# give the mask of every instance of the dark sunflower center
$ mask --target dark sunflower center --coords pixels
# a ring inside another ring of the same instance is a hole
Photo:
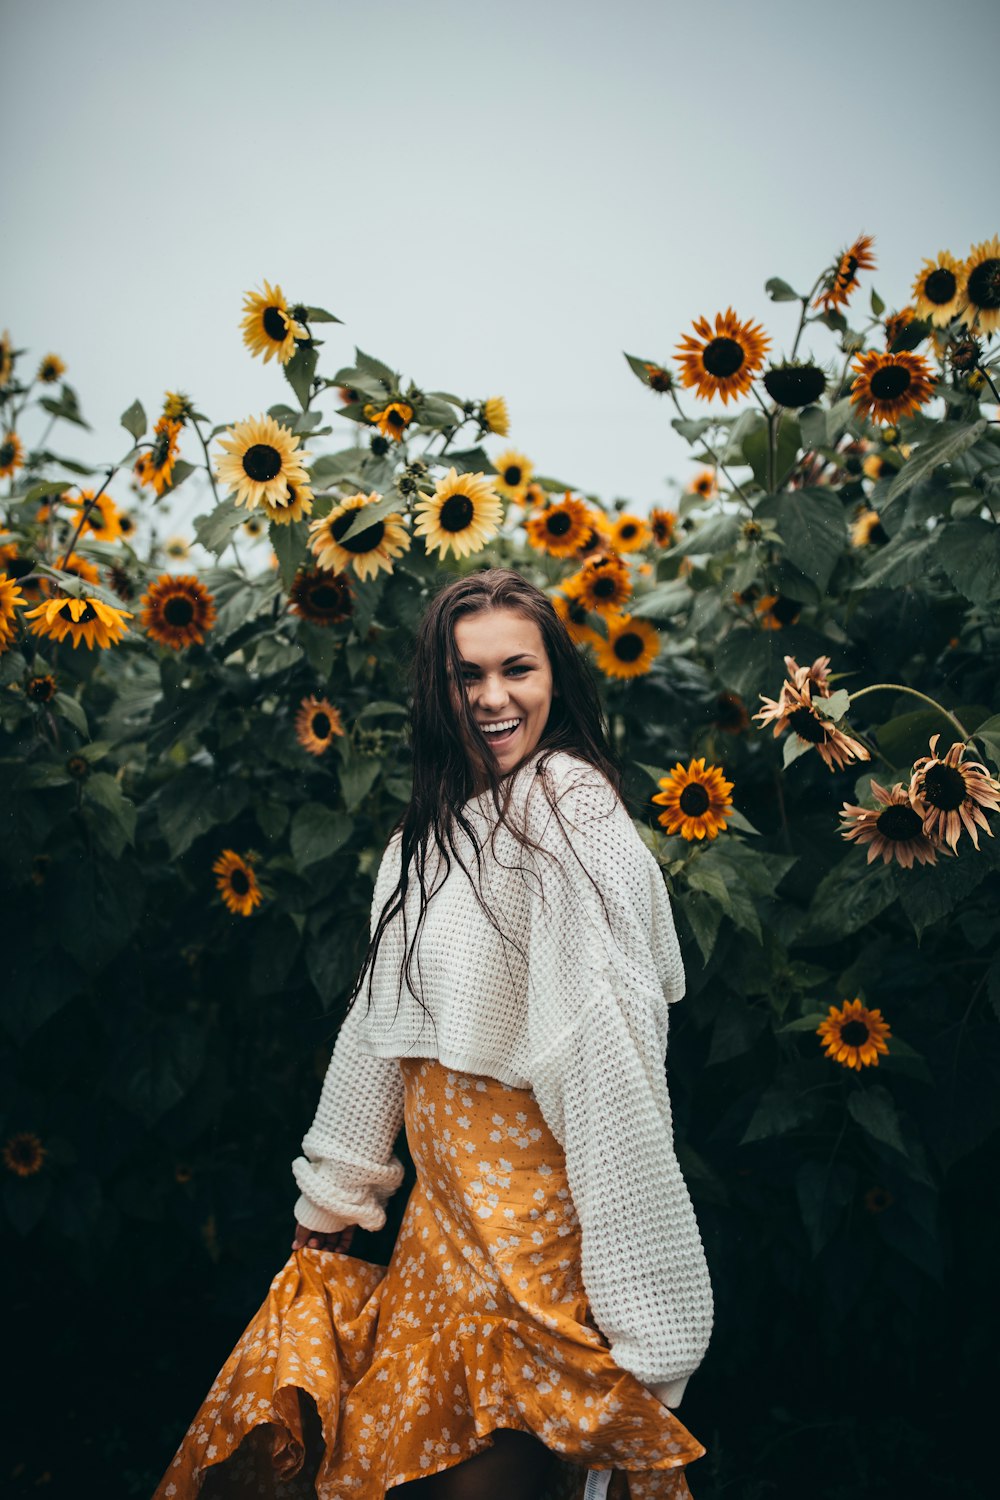
[[[995,310],[1000,308],[1000,258],[990,258],[981,262],[969,275],[967,286],[969,300],[977,307],[987,310]]]
[[[263,311],[262,320],[264,330],[268,337],[277,342],[282,342],[286,339],[288,331],[286,323],[281,311],[277,306],[269,306]]]
[[[705,369],[709,374],[719,379],[723,379],[733,376],[741,368],[745,361],[745,352],[741,344],[735,340],[724,336],[712,339],[705,347],[702,353],[702,362]]]
[[[287,487],[287,491],[286,502],[287,506],[292,506],[295,504],[297,497],[297,491],[295,486],[288,484]]]
[[[629,522],[621,527],[619,533],[620,539],[629,540],[635,536],[637,528],[634,523]]]
[[[41,1160],[41,1154],[37,1143],[32,1137],[13,1137],[7,1147],[7,1152],[17,1167],[30,1170],[36,1170]]]
[[[869,380],[872,394],[877,400],[886,401],[897,399],[904,395],[912,383],[912,374],[906,366],[899,364],[884,365],[874,372]]]
[[[230,886],[234,893],[239,896],[244,896],[248,894],[250,889],[250,883],[246,872],[240,869],[234,869],[230,875]]]
[[[592,585],[592,592],[595,598],[604,598],[615,597],[617,593],[617,585],[614,577],[606,572],[597,576]]]
[[[799,602],[780,596],[771,607],[770,614],[783,626],[789,625],[799,618],[800,608]]]
[[[841,285],[845,287],[854,279],[858,268],[858,258],[852,254],[846,254],[843,258],[839,267],[838,276]]]
[[[827,731],[822,721],[809,708],[801,707],[794,710],[789,716],[789,724],[795,734],[800,738],[812,744],[824,744],[827,737]]]
[[[521,483],[523,470],[520,465],[508,465],[503,472],[503,478],[505,483],[511,487],[516,487]]]
[[[586,622],[587,612],[586,607],[579,600],[570,602],[568,612],[570,619],[576,624],[582,625]]]
[[[454,534],[464,530],[469,526],[474,514],[474,504],[468,496],[461,494],[456,494],[448,497],[442,505],[439,514],[439,524],[443,530]]]
[[[688,816],[698,817],[704,815],[710,805],[710,798],[704,786],[698,783],[689,783],[682,792],[678,800],[678,804],[681,810]]]
[[[59,616],[79,626],[91,621],[97,618],[96,612],[89,602],[85,602],[83,611],[74,623],[71,610],[68,600],[59,610]]]
[[[558,537],[566,535],[572,527],[572,518],[567,511],[556,510],[549,513],[546,522],[546,529],[553,536]]]
[[[174,596],[167,600],[163,608],[163,616],[167,624],[175,628],[183,628],[191,624],[194,617],[194,607],[190,598],[183,596]]]
[[[628,632],[618,636],[615,641],[614,648],[614,653],[617,658],[625,662],[633,662],[641,656],[644,644],[642,637],[632,632]]]
[[[165,432],[157,435],[151,451],[151,462],[154,468],[162,468],[170,455],[170,434]]]
[[[888,806],[879,816],[876,825],[880,834],[891,841],[905,842],[917,837],[922,830],[922,820],[910,807],[899,805]]]
[[[407,420],[404,414],[397,409],[393,409],[388,412],[387,420],[390,427],[397,430],[401,430],[407,425]]]
[[[840,1032],[842,1042],[851,1047],[860,1047],[869,1039],[869,1029],[863,1021],[856,1019],[852,1019],[841,1025]]]
[[[248,477],[255,482],[264,483],[271,481],[278,475],[282,466],[282,456],[271,444],[252,444],[242,456],[243,468]]]
[[[923,799],[938,809],[948,812],[957,810],[966,798],[966,786],[964,778],[957,769],[941,764],[930,767],[923,779]]]
[[[357,510],[351,510],[336,518],[331,524],[331,531],[335,540],[349,552],[359,554],[375,550],[381,542],[385,531],[384,523],[380,521],[366,528],[345,541],[341,539],[357,518]]]
[[[14,444],[9,441],[5,441],[0,446],[0,467],[5,467],[11,463],[15,457],[16,451]]]
[[[30,679],[26,693],[33,701],[46,702],[50,700],[54,692],[54,685],[48,677]]]
[[[939,306],[949,303],[954,297],[957,284],[954,272],[944,267],[938,267],[929,273],[925,280],[923,291],[927,300]]]
[[[312,720],[312,732],[315,737],[319,739],[325,739],[329,737],[331,733],[332,727],[331,721],[327,713],[320,711],[314,714]]]
[[[310,606],[318,611],[325,612],[333,612],[339,609],[341,602],[340,591],[329,584],[321,583],[309,589],[308,599]]]

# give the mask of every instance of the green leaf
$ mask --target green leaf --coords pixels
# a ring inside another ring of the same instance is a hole
[[[352,812],[358,810],[371,789],[381,769],[380,761],[372,757],[354,756],[343,763],[340,773],[341,790],[346,808]]]
[[[308,306],[307,311],[308,315],[307,322],[325,322],[342,323],[342,320],[320,307],[312,306]]]
[[[148,427],[147,418],[143,406],[137,398],[122,414],[120,420],[122,425],[136,441],[142,437]]]
[[[826,447],[828,442],[827,429],[827,414],[825,409],[815,404],[801,410],[799,414],[799,423],[803,446],[807,451]]]
[[[930,926],[951,914],[991,872],[991,862],[981,853],[977,855],[971,843],[963,839],[965,850],[956,858],[941,858],[935,866],[916,866],[911,870],[898,870],[896,876],[901,904],[918,937]]]
[[[297,810],[292,822],[290,840],[293,857],[299,870],[303,872],[321,861],[332,857],[345,845],[353,832],[354,822],[347,814],[318,803],[306,803]]]
[[[800,1211],[813,1258],[817,1256],[833,1236],[842,1219],[843,1213],[854,1197],[857,1184],[857,1171],[849,1164],[833,1160],[822,1162],[810,1159],[801,1163],[796,1172],[795,1184]]]
[[[776,277],[771,277],[765,284],[765,290],[773,302],[804,301],[805,299],[798,293],[783,279]]]
[[[847,544],[847,530],[843,505],[837,496],[821,489],[806,489],[792,493],[765,496],[757,507],[755,516],[771,520],[782,539],[782,553],[822,594],[826,589],[837,563]]]
[[[17,1234],[24,1237],[40,1222],[49,1203],[52,1190],[52,1177],[41,1173],[31,1177],[8,1179],[4,1184],[3,1204],[6,1217]]]
[[[966,451],[983,436],[988,429],[988,423],[984,418],[970,424],[943,424],[933,437],[922,443],[890,482],[886,495],[886,502],[891,503],[907,492],[920,479],[941,465],[952,461]]]
[[[666,619],[676,615],[690,608],[694,600],[693,592],[685,579],[669,580],[654,587],[648,593],[638,596],[634,603],[629,604],[631,614],[640,618]]]
[[[944,524],[939,530],[935,555],[937,561],[957,589],[974,604],[986,606],[1000,604],[1000,525],[976,518]]]
[[[338,539],[342,545],[347,541],[356,537],[390,515],[400,511],[400,500],[398,495],[390,494],[375,502],[358,507],[356,514],[350,525]]]
[[[91,974],[99,972],[127,945],[143,914],[145,895],[140,872],[127,861],[112,864],[104,857],[91,860],[77,858],[64,860],[53,866],[46,878],[46,900],[52,903],[51,909],[60,913],[59,921],[52,934],[53,940]]]
[[[454,467],[459,475],[466,473],[480,473],[491,476],[498,472],[484,449],[479,447],[466,450],[449,450],[443,453],[428,455],[429,461],[444,467]],[[559,486],[565,490],[567,486]]]
[[[936,541],[936,533],[914,537],[897,536],[876,552],[871,553],[863,578],[858,587],[865,589],[877,587],[896,587],[915,582],[925,577],[930,566],[929,555]]]
[[[81,416],[75,395],[71,396],[69,388],[64,386],[61,399],[43,397],[39,399],[39,405],[53,416],[66,420],[87,430],[91,430],[90,425]],[[71,464],[65,465],[72,468]]]
[[[406,716],[409,710],[403,705],[389,701],[378,700],[366,704],[356,716],[355,722],[360,723],[372,718],[379,717],[386,714],[397,716]]]
[[[702,957],[703,964],[707,964],[714,949],[722,919],[722,912],[718,904],[702,892],[689,889],[685,896],[681,909],[683,916],[690,925]]]
[[[895,901],[897,892],[889,871],[885,866],[869,866],[857,851],[851,851],[821,880],[814,894],[806,922],[799,936],[803,943],[838,942],[872,922]]]
[[[303,410],[307,410],[310,405],[312,386],[318,360],[318,351],[315,347],[299,344],[291,358],[283,367],[285,377],[298,398]]]
[[[17,501],[17,505],[26,505],[49,497],[53,495],[61,495],[67,488],[66,482],[46,481],[34,485],[22,496]]]
[[[353,478],[357,476],[362,466],[370,456],[370,451],[366,448],[353,446],[335,453],[319,456],[309,469],[310,477],[314,486],[321,487],[329,485],[348,477]]]
[[[835,722],[842,720],[850,706],[850,693],[845,689],[838,689],[827,697],[819,696],[812,700],[814,708],[822,716]]]
[[[391,388],[395,388],[398,381],[398,375],[391,367],[376,358],[364,353],[361,349],[356,347],[355,352],[355,357],[358,368],[384,382]]]
[[[89,739],[89,728],[86,713],[81,703],[76,699],[65,693],[58,692],[54,695],[53,702],[58,712],[69,721],[78,732],[85,737]]]
[[[187,1017],[157,1017],[150,1015],[145,1018],[138,1034],[126,1040],[114,1056],[107,1081],[109,1092],[126,1108],[150,1125],[188,1095],[203,1070],[205,1058],[205,1036],[201,1027]]]
[[[713,1027],[711,1045],[705,1066],[713,1066],[744,1054],[752,1048],[757,1040],[767,1028],[768,1016],[763,1007],[750,1004],[741,997],[728,995],[716,1015]]]
[[[740,536],[740,521],[734,516],[722,514],[709,517],[696,526],[672,551],[678,556],[697,555],[717,555],[728,552],[734,547]]]
[[[82,797],[101,809],[126,842],[134,843],[137,814],[136,806],[125,797],[116,778],[108,773],[98,772],[90,775],[84,784]]]
[[[878,1084],[870,1084],[855,1089],[848,1095],[847,1106],[849,1114],[873,1139],[888,1145],[902,1155],[907,1155],[907,1149],[903,1137],[895,1104],[888,1090]]]
[[[271,544],[278,559],[279,571],[282,583],[285,589],[290,589],[294,581],[297,570],[307,562],[308,523],[305,519],[283,524],[273,521],[269,523],[268,533]]]
[[[171,859],[175,859],[186,851],[196,839],[218,824],[232,821],[245,808],[249,795],[246,783],[236,779],[217,780],[214,771],[202,766],[188,766],[157,791],[150,804],[155,808],[160,833],[167,843]]]
[[[777,1088],[765,1091],[739,1143],[743,1144],[787,1133],[814,1119],[820,1106],[814,1095]]]
[[[879,750],[894,767],[907,767],[921,755],[927,754],[928,739],[936,732],[954,733],[953,725],[939,711],[928,708],[896,716],[883,724],[873,727]]]
[[[650,383],[650,373],[646,366],[650,365],[658,368],[662,368],[657,361],[645,360],[623,351],[624,356],[634,374],[648,387]]]
[[[873,287],[870,293],[870,304],[873,315],[879,319],[885,310],[885,303]]]
[[[694,419],[675,418],[671,420],[671,425],[678,434],[686,439],[689,443],[694,444],[707,431],[716,425],[714,420],[710,418]]]
[[[233,498],[229,497],[219,502],[211,512],[194,518],[193,525],[197,540],[206,550],[219,557],[229,544],[233,534],[246,517],[247,512],[239,507]]]
[[[980,740],[984,746],[986,754],[995,763],[1000,764],[1000,713],[988,719],[976,729],[974,737]]]

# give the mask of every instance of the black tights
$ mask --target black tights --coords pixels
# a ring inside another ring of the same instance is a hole
[[[531,1433],[510,1429],[499,1429],[492,1434],[493,1446],[443,1472],[396,1487],[387,1492],[386,1500],[514,1500],[540,1500],[555,1455]]]

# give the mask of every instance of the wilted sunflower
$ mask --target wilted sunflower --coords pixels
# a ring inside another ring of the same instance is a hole
[[[858,271],[875,269],[876,262],[871,250],[874,240],[873,236],[862,235],[848,249],[841,253],[835,266],[831,268],[813,305],[829,312],[845,305],[859,284]]]
[[[242,319],[243,341],[254,355],[261,354],[265,363],[274,355],[283,364],[287,364],[296,352],[296,338],[304,339],[308,336],[306,329],[297,323],[290,313],[285,297],[279,285],[272,287],[264,280],[264,291],[247,293],[244,297],[244,315]]]
[[[528,457],[510,448],[497,457],[495,464],[498,472],[493,482],[497,490],[508,498],[520,504],[524,503],[527,488],[533,473],[533,466]]]
[[[413,408],[405,402],[392,402],[381,410],[375,409],[371,412],[369,420],[376,426],[385,438],[393,438],[400,442],[413,418]]]
[[[442,559],[452,549],[456,557],[467,556],[482,549],[490,538],[498,532],[503,518],[502,502],[483,473],[459,475],[453,466],[437,483],[433,496],[421,499],[413,508],[414,534],[423,537],[426,552],[438,551]]]
[[[916,319],[915,309],[909,307],[905,307],[900,310],[886,316],[883,322],[887,350],[892,351],[896,341],[900,339],[914,323]],[[924,341],[922,337],[913,341],[913,347],[918,343]]]
[[[648,620],[634,619],[628,614],[606,615],[608,632],[607,640],[600,636],[594,644],[596,666],[608,677],[628,679],[647,673],[660,649],[660,634]]]
[[[679,761],[667,776],[659,778],[658,784],[662,790],[652,796],[652,803],[664,806],[664,811],[658,814],[658,821],[670,835],[678,834],[687,841],[713,840],[719,832],[727,828],[726,818],[732,809],[731,794],[735,785],[726,780],[720,768],[713,766],[706,768],[704,757],[690,760],[686,769]]]
[[[770,367],[763,376],[763,383],[767,392],[779,406],[790,409],[798,409],[818,401],[825,391],[827,380],[823,369],[811,362],[786,361],[780,365]]]
[[[227,454],[217,463],[216,476],[234,495],[236,504],[252,509],[265,505],[282,509],[287,506],[289,486],[309,486],[309,477],[303,461],[312,456],[310,452],[299,448],[300,437],[270,416],[262,415],[231,426],[218,441]]]
[[[147,590],[139,601],[142,608],[141,623],[150,639],[175,651],[204,642],[204,635],[214,625],[216,614],[213,597],[196,576],[162,574]]]
[[[578,644],[597,645],[601,640],[599,633],[590,625],[586,606],[578,598],[570,598],[559,592],[550,596],[552,604],[557,614],[562,621],[571,639]]]
[[[851,399],[861,415],[869,413],[875,421],[894,423],[916,411],[934,397],[933,372],[923,357],[908,351],[897,353],[869,351],[856,356],[852,368],[858,372],[851,386]]]
[[[40,361],[36,378],[42,383],[51,384],[56,383],[66,371],[67,367],[63,361],[55,354],[49,354]]]
[[[349,574],[318,568],[300,568],[296,574],[289,593],[290,608],[297,615],[313,624],[324,627],[342,622],[350,617],[353,611],[353,594]]]
[[[69,637],[75,650],[83,642],[90,650],[95,645],[102,649],[118,642],[127,631],[124,620],[132,617],[131,612],[118,610],[93,597],[79,598],[57,598],[45,601],[26,613],[25,617],[31,621],[30,629],[37,635],[59,642]]]
[[[581,543],[590,530],[590,521],[586,505],[567,492],[563,501],[551,504],[528,515],[524,522],[529,544],[533,547],[555,557],[572,557],[578,552]]]
[[[497,396],[487,399],[482,405],[482,419],[488,430],[502,436],[507,436],[509,432],[509,414],[505,398]]]
[[[11,380],[13,373],[13,354],[11,338],[8,329],[4,331],[0,339],[0,387],[6,386]]]
[[[152,488],[159,497],[171,484],[174,466],[179,453],[178,439],[182,423],[161,415],[154,427],[154,436],[150,450],[142,453],[134,466],[134,472],[140,486]]]
[[[932,865],[936,863],[936,847],[923,831],[921,816],[912,807],[906,787],[900,781],[888,790],[871,777],[870,782],[871,791],[880,805],[875,810],[844,802],[841,813],[841,831],[844,838],[868,846],[867,864],[871,863],[881,855],[884,865],[894,860],[904,868],[912,868],[915,862]]]
[[[715,471],[711,469],[703,469],[694,477],[688,487],[688,493],[695,494],[706,500],[714,498],[718,490],[716,475]]]
[[[225,849],[213,864],[212,871],[217,877],[216,883],[225,904],[231,913],[249,917],[263,898],[249,855],[246,859],[232,850]]]
[[[861,512],[851,526],[851,545],[855,548],[861,548],[870,545],[883,545],[888,542],[889,538],[881,522],[879,514],[873,508]]]
[[[165,392],[162,415],[170,420],[177,421],[184,425],[194,414],[195,409],[193,400],[183,392],[174,392],[169,390]]]
[[[3,1148],[3,1159],[5,1167],[14,1174],[24,1178],[37,1174],[41,1170],[47,1155],[46,1149],[37,1135],[31,1132],[18,1132],[7,1138]]]
[[[357,519],[358,511],[378,503],[382,497],[374,491],[367,495],[358,493],[342,501],[325,516],[310,522],[308,545],[321,567],[336,572],[352,567],[359,578],[375,577],[380,569],[392,573],[394,559],[410,548],[411,538],[403,524],[401,515],[395,512],[367,526],[343,543],[341,539]]]
[[[632,592],[632,582],[627,564],[617,555],[595,556],[585,561],[578,572],[563,580],[560,586],[563,592],[572,598],[578,598],[587,610],[595,611],[606,616],[619,613]]]
[[[9,431],[0,442],[0,477],[12,477],[17,470],[23,466],[24,460],[24,448],[19,436],[13,431]]]
[[[860,1070],[861,1066],[878,1065],[878,1053],[886,1054],[890,1051],[884,1039],[892,1034],[890,1028],[882,1018],[881,1009],[868,1009],[859,998],[845,1002],[842,1008],[830,1005],[828,1016],[816,1030],[823,1042],[826,1055],[846,1067]]]
[[[190,555],[190,543],[182,536],[176,535],[167,539],[163,545],[163,549],[166,555],[173,560],[186,560]]]
[[[801,613],[801,602],[779,594],[766,594],[756,601],[754,609],[759,614],[761,627],[768,630],[778,630],[796,623]]]
[[[677,513],[667,509],[654,506],[650,511],[648,519],[654,541],[656,545],[662,548],[668,547],[672,543],[678,518]]]
[[[941,251],[935,258],[924,261],[913,285],[914,310],[917,316],[940,328],[946,326],[957,314],[966,282],[966,267],[947,251]]]
[[[816,749],[830,771],[841,769],[855,759],[870,760],[870,755],[865,746],[838,729],[832,720],[820,714],[813,705],[813,697],[829,697],[829,693],[801,674],[805,669],[801,669],[793,680],[785,679],[777,701],[759,694],[764,707],[752,716],[763,726],[772,721],[774,725],[773,735],[777,739],[789,728],[801,743]]]
[[[649,525],[643,518],[623,512],[612,520],[610,526],[610,539],[612,547],[617,551],[627,553],[639,550],[648,545],[652,535]]]
[[[16,582],[8,577],[6,573],[0,573],[0,652],[6,651],[14,637],[16,632],[17,617],[15,611],[18,606],[23,607],[26,602],[23,592]]]
[[[335,736],[342,736],[345,732],[339,711],[325,699],[310,695],[302,700],[295,719],[296,738],[306,751],[317,756],[324,754],[329,748]]]
[[[909,798],[915,812],[921,816],[924,833],[934,840],[943,840],[955,852],[964,827],[978,852],[979,848],[977,825],[992,837],[992,831],[982,809],[1000,810],[1000,785],[981,763],[965,759],[966,747],[962,742],[955,742],[944,757],[938,756],[936,747],[941,734],[935,734],[929,741],[930,754],[914,761],[909,788]]]
[[[77,511],[85,512],[82,530],[82,535],[91,534],[95,540],[113,542],[119,539],[121,532],[118,508],[112,498],[105,491],[96,496],[92,489],[84,489],[75,497],[65,497],[67,504]]]
[[[750,718],[744,701],[735,693],[723,692],[717,697],[715,714],[713,722],[722,732],[737,735],[750,729]]]
[[[45,673],[30,677],[25,684],[24,691],[26,698],[35,703],[44,704],[50,702],[57,692],[57,679],[51,674]]]
[[[967,277],[959,316],[962,322],[971,327],[975,326],[977,333],[990,335],[1000,330],[1000,237],[995,236],[990,240],[973,246],[965,265]]]
[[[714,331],[706,318],[696,319],[693,324],[697,337],[686,335],[676,349],[682,370],[681,379],[684,387],[694,387],[696,398],[708,400],[718,393],[725,402],[749,391],[754,376],[760,369],[770,344],[770,338],[758,324],[740,321],[730,307],[725,314],[716,314]]]

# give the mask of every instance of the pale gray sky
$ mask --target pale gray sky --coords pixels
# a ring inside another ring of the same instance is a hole
[[[824,263],[862,230],[876,235],[876,285],[891,308],[906,302],[920,260],[946,247],[959,255],[1000,230],[989,124],[1000,11],[987,0],[811,3],[800,0],[684,0],[492,0],[382,0],[372,7],[332,0],[86,0],[2,0],[6,226],[0,325],[36,356],[59,352],[95,433],[57,429],[60,451],[96,462],[122,455],[129,442],[117,418],[137,395],[154,415],[166,388],[187,390],[215,422],[239,420],[291,395],[275,364],[251,358],[239,335],[242,295],[268,277],[294,299],[325,306],[346,321],[325,327],[324,372],[351,361],[355,342],[427,387],[508,398],[514,442],[543,472],[645,509],[694,472],[668,406],[638,385],[620,351],[667,360],[692,319],[730,306],[766,325],[778,354],[792,338],[796,307],[770,304],[762,285],[776,274],[805,290]],[[833,344],[820,332],[805,345],[825,361]]]

